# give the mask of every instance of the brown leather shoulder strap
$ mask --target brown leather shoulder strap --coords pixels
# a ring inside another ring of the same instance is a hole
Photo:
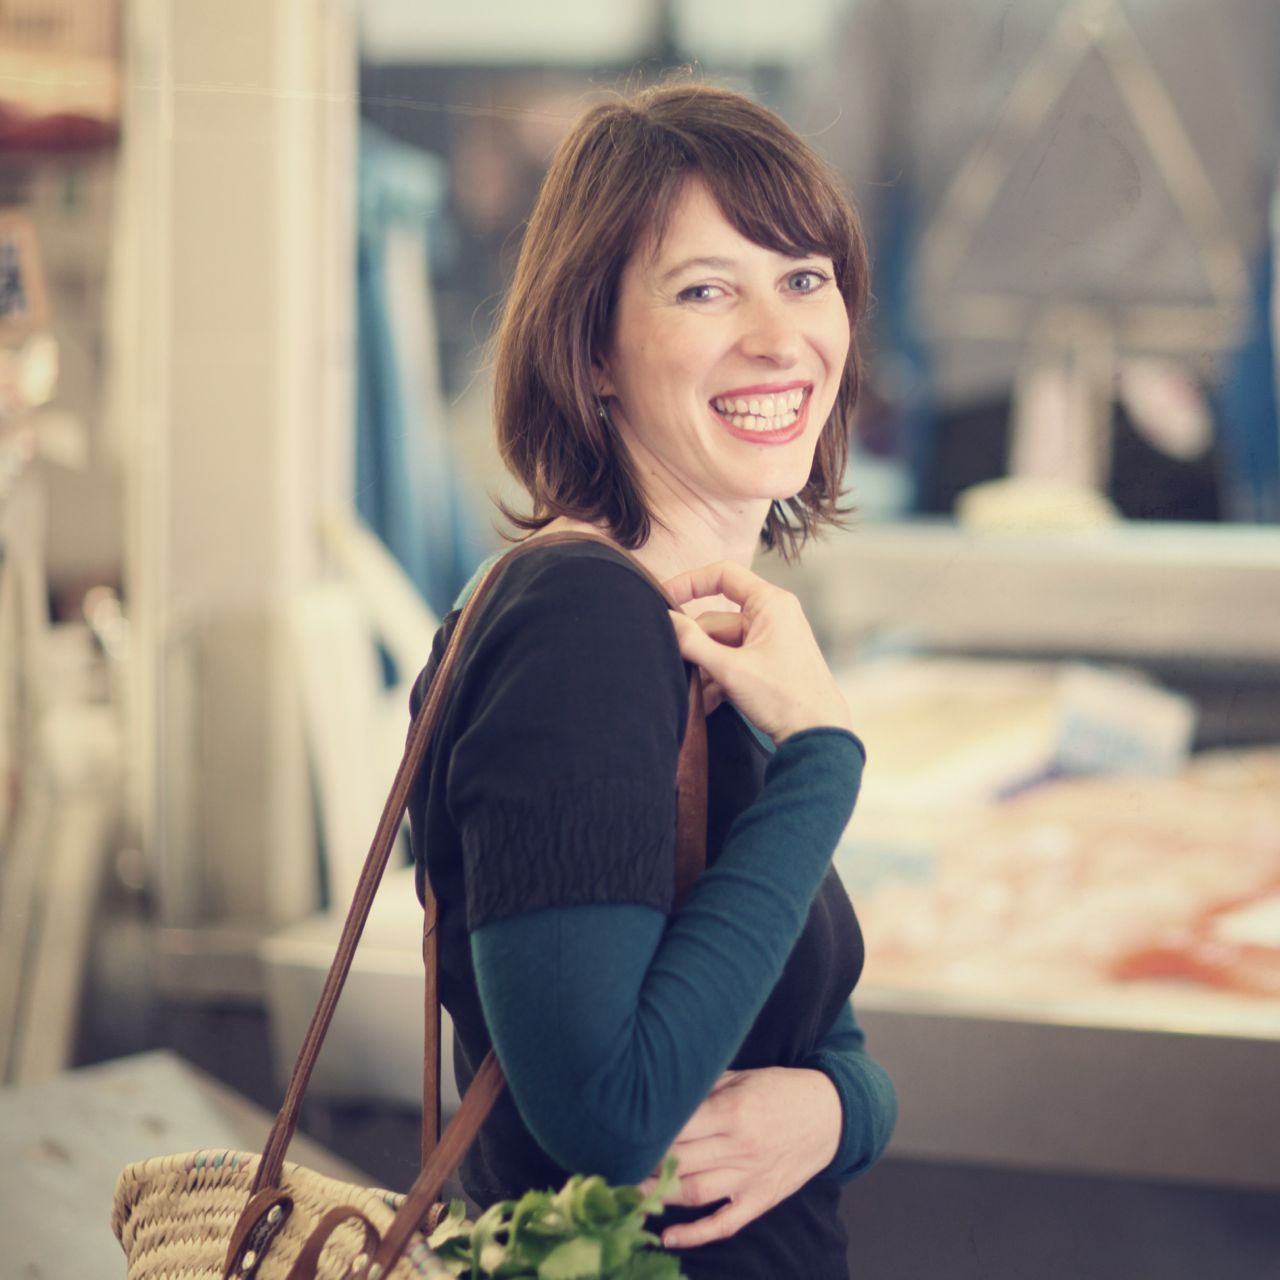
[[[465,605],[425,701],[413,723],[403,755],[367,855],[324,987],[298,1054],[285,1096],[267,1139],[245,1212],[253,1206],[256,1192],[278,1186],[284,1158],[297,1125],[301,1104],[372,904],[402,822],[410,786],[421,766],[440,717],[464,639],[503,568],[530,549],[553,542],[581,540],[592,535],[542,535],[518,546],[495,563]],[[487,1100],[483,1093],[467,1114],[467,1121],[450,1145],[465,1150],[501,1088],[500,1075],[497,1090]],[[696,787],[699,770],[697,765],[682,766],[678,773],[693,780],[688,785]],[[705,806],[705,738],[703,734],[702,788]],[[695,751],[699,734],[686,732],[686,743],[693,742]],[[703,848],[698,857],[705,857],[705,807],[702,819]],[[430,961],[429,985],[436,983],[435,965]],[[681,824],[696,832],[698,823],[692,818]],[[438,1060],[438,1022],[433,1057]]]
[[[404,815],[411,783],[421,766],[440,717],[461,644],[503,567],[524,549],[522,545],[494,564],[464,607],[426,699],[410,728],[405,750],[364,863],[322,992],[298,1054],[285,1097],[273,1124],[253,1185],[253,1192],[278,1185],[284,1157],[296,1128],[302,1100],[351,963]]]

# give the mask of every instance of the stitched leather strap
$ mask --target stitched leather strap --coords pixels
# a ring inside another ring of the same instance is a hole
[[[302,1101],[367,918],[401,824],[411,783],[421,766],[441,714],[463,640],[503,568],[528,550],[553,543],[596,540],[611,545],[604,537],[577,533],[536,536],[498,560],[471,596],[461,614],[425,702],[411,728],[407,745],[372,841],[323,989],[301,1046],[283,1102],[270,1131],[245,1210],[233,1233],[227,1261],[230,1266],[236,1253],[235,1245],[254,1226],[263,1190],[279,1186],[284,1157],[297,1125]],[[491,1053],[480,1069],[444,1139],[435,1146],[378,1252],[378,1261],[389,1270],[386,1258],[396,1259],[461,1158],[503,1087],[500,1069]],[[677,863],[677,896],[687,891],[705,859],[706,743],[700,685],[696,673],[691,681],[689,718],[677,773],[680,806]],[[426,962],[432,1007],[427,1022],[425,1060],[437,1062],[430,1106],[424,1107],[424,1121],[438,1114],[439,1015],[433,902],[429,899]],[[633,559],[632,565],[661,591],[661,585]]]
[[[370,1264],[369,1274],[385,1276],[397,1262],[413,1234],[425,1220],[433,1204],[438,1201],[445,1182],[456,1169],[494,1103],[506,1086],[496,1055],[491,1049],[484,1058],[455,1115],[431,1153],[384,1235]]]
[[[674,904],[678,909],[688,897],[706,862],[708,751],[706,718],[704,709],[701,671],[693,666],[690,677],[686,726],[677,765],[677,844],[675,870]]]
[[[278,1185],[285,1154],[296,1128],[302,1100],[365,925],[404,815],[411,783],[421,766],[442,710],[461,642],[497,577],[491,570],[474,593],[462,613],[426,701],[410,729],[407,744],[360,875],[331,966],[297,1058],[283,1102],[269,1134],[251,1191]],[[522,544],[493,567],[504,566],[524,549]]]
[[[232,1274],[251,1280],[256,1274],[257,1262],[294,1208],[292,1198],[277,1187],[268,1187],[250,1196],[232,1232],[223,1269],[224,1280]],[[244,1264],[250,1251],[256,1257],[247,1268]]]

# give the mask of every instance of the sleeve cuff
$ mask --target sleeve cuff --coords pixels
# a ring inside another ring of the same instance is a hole
[[[840,1142],[831,1163],[818,1177],[824,1180],[843,1184],[856,1178],[868,1170],[879,1160],[888,1144],[896,1124],[897,1114],[896,1092],[885,1070],[861,1051],[843,1055],[828,1051],[818,1051],[805,1062],[806,1066],[823,1072],[832,1081],[842,1106],[843,1118]]]
[[[862,764],[866,764],[868,758],[865,745],[859,736],[848,730],[835,726],[820,726],[800,731],[784,739],[777,747],[778,751],[790,744],[831,737],[847,740],[853,744],[861,758]]]

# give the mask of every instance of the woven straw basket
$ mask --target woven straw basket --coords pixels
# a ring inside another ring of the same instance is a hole
[[[127,1280],[221,1280],[230,1236],[245,1205],[260,1157],[240,1151],[207,1150],[150,1159],[127,1166],[117,1179],[111,1224],[128,1258]],[[281,1186],[295,1205],[255,1269],[257,1280],[285,1280],[293,1263],[321,1216],[336,1205],[353,1205],[384,1233],[405,1196],[326,1177],[297,1164],[285,1162]],[[317,1280],[338,1280],[363,1267],[364,1236],[357,1221],[336,1229],[319,1262]],[[428,1253],[423,1232],[417,1232],[386,1280],[446,1275]],[[446,1206],[438,1205],[434,1217],[438,1218]]]

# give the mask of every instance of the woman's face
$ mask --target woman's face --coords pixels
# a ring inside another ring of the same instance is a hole
[[[610,418],[627,445],[648,503],[660,520],[673,502],[754,516],[761,501],[792,497],[807,484],[818,439],[833,407],[849,351],[850,325],[831,259],[816,254],[794,259],[746,239],[726,221],[704,184],[695,177],[686,183],[661,243],[640,245],[622,272],[611,351],[598,370],[597,390],[609,398]]]

